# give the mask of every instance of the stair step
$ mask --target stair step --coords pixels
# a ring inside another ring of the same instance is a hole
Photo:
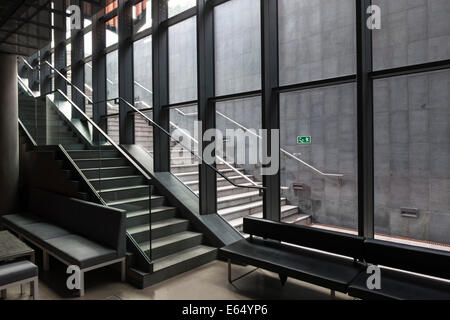
[[[89,179],[90,182],[97,191],[100,191],[115,188],[125,187],[130,186],[143,185],[145,184],[144,177],[139,175],[133,175],[131,176],[126,176],[106,178],[97,179]]]
[[[262,198],[259,193],[259,191],[250,191],[252,192],[248,192],[236,194],[218,198],[217,201],[217,205],[219,210],[230,207],[258,201],[260,201]]]
[[[106,201],[117,201],[129,198],[144,197],[149,195],[150,190],[148,185],[136,185],[138,186],[123,187],[119,188],[105,189],[100,192],[100,196]]]
[[[294,223],[300,223],[304,220],[311,216],[308,215],[298,214],[298,207],[289,205],[284,205],[280,207],[281,211],[281,218],[283,222]],[[232,226],[242,233],[242,229],[244,216],[238,218],[232,219],[227,219],[231,226]],[[263,213],[261,212],[248,215],[249,216],[257,218],[263,218]],[[306,220],[305,223],[306,225]]]
[[[75,151],[69,152],[70,157],[75,160],[78,159],[88,159],[109,158],[115,158],[119,157],[119,152],[116,150],[104,150],[104,147],[101,147],[101,150],[95,149],[97,150],[89,150]]]
[[[175,174],[182,182],[197,181],[198,181],[199,174],[198,171],[194,171],[196,172],[179,173]],[[230,169],[226,169],[222,170],[218,170],[227,177],[234,176],[237,174],[234,170]],[[244,169],[240,168],[236,168],[239,172],[243,172]],[[216,177],[221,177],[218,173]]]
[[[118,167],[108,167],[98,168],[82,169],[83,174],[85,175],[87,179],[93,179],[101,177],[103,178],[107,178],[125,176],[129,176],[133,175],[137,172],[136,171],[133,167],[127,166],[122,166]]]
[[[116,208],[128,211],[137,211],[144,210],[149,208],[149,196],[145,196],[141,197],[119,200],[117,201],[107,202],[107,205]],[[166,199],[162,196],[153,196],[152,194],[151,201],[152,207],[162,207]]]
[[[201,233],[194,232],[188,231],[183,231],[153,240],[151,243],[152,251],[152,259],[155,260],[171,255],[176,253],[202,244],[203,236]],[[150,254],[150,245],[149,241],[144,243],[140,244],[141,248],[146,254]]]
[[[170,169],[172,174],[184,173],[193,172],[197,172],[198,170],[198,164],[190,164],[188,165],[171,165]],[[223,164],[217,164],[216,167],[219,171],[222,170],[229,169],[229,167],[227,165]]]
[[[127,212],[127,227],[129,228],[149,223],[149,214],[148,210],[132,211]],[[174,207],[168,207],[163,206],[159,207],[152,208],[151,213],[152,222],[156,222],[167,219],[175,218],[178,210]]]
[[[243,184],[248,183],[248,180],[241,176],[229,176],[231,177],[227,177],[232,181],[237,184]],[[197,181],[189,181],[184,183],[194,191],[198,191],[199,187],[199,182]],[[217,187],[231,186],[230,182],[228,182],[225,178],[221,177],[217,179]],[[247,178],[254,181],[253,176],[249,175],[246,175]]]
[[[217,187],[217,195],[219,198],[233,195],[251,192],[253,192],[256,190],[252,188],[245,188],[237,187],[228,183],[228,186],[225,186]],[[246,180],[246,183],[241,183],[238,185],[245,186],[253,186],[253,184],[249,183]],[[199,194],[199,191],[194,191],[194,193]]]
[[[79,168],[82,169],[99,168],[116,167],[127,166],[128,164],[125,158],[93,158],[91,159],[78,159],[74,160]]]
[[[75,150],[81,150],[85,149],[85,145],[83,144],[71,144],[69,145],[63,145],[64,149],[68,151]]]
[[[171,218],[151,223],[151,233],[152,239],[156,239],[180,232],[187,231],[189,226],[189,221],[185,219]],[[134,238],[136,242],[141,243],[148,241],[149,233],[149,227],[148,223],[141,225],[135,226],[127,229],[128,233]]]
[[[262,200],[256,201],[236,206],[232,206],[218,210],[218,213],[228,221],[230,221],[242,217],[262,212],[263,208],[263,202]],[[281,202],[282,206],[286,205],[286,199],[282,197]]]

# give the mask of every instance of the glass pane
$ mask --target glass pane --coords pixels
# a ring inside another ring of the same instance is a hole
[[[375,70],[397,67],[446,59],[450,59],[450,1],[440,0],[416,1],[404,1],[374,0],[372,4],[380,6],[382,14],[381,17],[381,29],[373,32],[373,61]]]
[[[133,14],[134,32],[137,33],[150,28],[152,27],[152,19],[151,4],[151,0],[145,0],[133,6]]]
[[[375,165],[375,229],[378,238],[440,249],[445,249],[435,243],[450,245],[450,122],[450,71],[437,72],[379,80],[374,81]]]
[[[135,131],[135,144],[139,145],[145,149],[145,150],[151,154],[153,154],[153,126],[149,125],[149,121],[144,117],[136,112],[134,121],[135,121],[134,125]],[[153,119],[153,111],[145,111],[144,113],[149,119]]]
[[[320,228],[356,233],[357,225],[357,140],[356,85],[349,84],[282,94],[280,100],[280,143],[281,150],[280,167],[282,191],[282,195],[287,201],[281,205],[282,214],[288,221]],[[297,213],[289,218],[292,212]]]
[[[118,17],[115,17],[106,22],[106,47],[113,45],[118,43]]]
[[[118,77],[118,51],[116,50],[106,55],[107,68],[106,72],[107,80],[106,78],[107,92],[107,100],[119,98]],[[117,144],[119,141],[119,119],[118,115],[113,117],[108,117],[107,122],[107,133]],[[114,102],[117,102],[113,100],[107,102],[107,115],[114,115],[119,113],[119,105]]]
[[[218,136],[216,146],[216,165],[218,170],[235,184],[249,187],[260,186],[262,182],[261,170],[262,166],[259,156],[259,137],[263,137],[260,131],[262,127],[261,102],[261,97],[257,97],[225,102],[216,103],[216,126],[222,137]],[[257,189],[236,187],[219,174],[217,180],[217,202],[219,214],[238,230],[242,231],[243,217],[250,216],[263,218],[263,208],[262,197]]]
[[[215,71],[216,77],[215,82],[217,95],[222,95],[261,89],[261,53],[260,0],[232,0],[214,8],[215,40]]]
[[[86,63],[84,68],[85,72],[85,89],[84,91],[87,96],[92,100],[93,95],[92,72],[92,68],[91,63]],[[86,98],[85,105],[86,103],[86,114],[91,118],[93,117],[93,113],[92,106]]]
[[[152,80],[152,38],[153,37],[149,36],[138,41],[134,42],[134,74],[135,84],[134,88],[135,92],[135,105],[139,108],[149,108],[153,105]]]
[[[169,81],[170,103],[174,103],[195,100],[197,99],[197,47],[196,16],[177,24],[169,28]]]
[[[279,0],[279,58],[280,84],[285,85],[322,79],[356,73],[356,19],[355,0],[341,0],[337,1],[321,0]]]
[[[169,18],[185,11],[191,8],[196,6],[196,0],[168,0],[168,14]]]
[[[88,56],[92,55],[92,32],[90,31],[84,35],[84,57],[88,57]]]
[[[192,191],[197,193],[198,189],[199,176],[198,167],[198,158],[194,154],[198,155],[198,138],[196,138],[197,105],[187,107],[172,109],[170,111],[170,121],[171,133],[175,140],[180,142],[180,144],[176,144],[173,140],[171,143],[171,172]]]

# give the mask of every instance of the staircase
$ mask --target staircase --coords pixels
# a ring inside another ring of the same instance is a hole
[[[135,168],[129,165],[127,161],[118,151],[111,148],[106,149],[102,146],[102,150],[73,150],[68,153],[107,205],[115,208],[127,210],[127,231],[139,245],[142,251],[148,254],[150,249],[149,236],[149,187],[144,178]],[[189,221],[180,217],[177,212],[177,208],[169,206],[164,196],[151,194],[151,208],[152,222],[151,226],[152,242],[153,273],[146,273],[132,267],[128,269],[128,275],[132,280],[141,277],[145,278],[145,286],[153,284],[216,259],[216,248],[205,245],[203,235],[191,229]]]
[[[151,194],[147,179],[117,150],[112,147],[105,146],[95,149],[81,142],[76,133],[71,130],[67,120],[60,116],[56,110],[42,109],[38,112],[37,122],[41,122],[42,126],[37,127],[37,136],[33,133],[36,121],[34,99],[20,95],[20,119],[32,136],[37,138],[38,145],[51,145],[53,136],[47,133],[52,130],[57,130],[58,134],[63,132],[63,139],[58,138],[55,144],[62,144],[76,167],[97,192],[103,202],[109,206],[127,211],[127,231],[130,236],[139,247],[141,251],[148,255],[151,247],[152,251],[153,272],[144,271],[136,262],[138,259],[131,249],[132,242],[128,240],[127,269],[128,281],[140,287],[145,287],[164,280],[216,259],[217,255],[217,248],[206,245],[203,234],[195,231],[188,220],[180,217],[177,208],[170,206],[165,197],[155,194]],[[149,239],[149,205],[151,195],[151,230],[152,240],[150,244]],[[45,103],[38,108],[46,108]],[[70,176],[70,170],[67,175],[68,180]]]
[[[220,175],[217,175],[217,199],[218,213],[232,226],[242,233],[243,218],[248,216],[263,218],[263,201],[257,190],[250,188],[240,188],[233,185]],[[175,144],[171,144],[171,172],[195,193],[199,194],[199,183],[198,162],[194,156],[179,145],[175,149]],[[248,180],[243,177],[244,175],[252,181],[259,185],[262,185],[255,177],[246,173],[244,169],[232,163],[231,164],[236,170],[232,169],[224,163],[220,163],[216,166],[219,171],[236,184],[249,186],[253,185]],[[289,205],[286,198],[281,198],[281,218],[284,222],[307,225],[312,223],[311,215],[301,214],[297,206]],[[153,142],[153,135],[150,131],[150,137],[147,141]],[[146,146],[148,150],[152,150],[152,144]],[[235,171],[241,172],[242,176]]]

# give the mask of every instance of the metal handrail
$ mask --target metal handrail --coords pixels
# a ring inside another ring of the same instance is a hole
[[[18,80],[21,86],[35,99],[38,97],[34,94],[34,93],[25,83],[22,78],[18,75],[17,76]]]
[[[289,152],[282,148],[280,148],[280,151],[287,156],[293,159],[314,171],[315,172],[323,176],[334,177],[342,178],[345,175],[343,174],[325,173],[304,161],[300,159],[293,154],[289,153]],[[227,120],[231,122],[240,128],[249,133],[255,136],[259,139],[262,139],[262,137],[246,127],[234,120],[230,118],[218,111],[216,111],[217,114]],[[196,113],[184,113],[183,111],[176,108],[177,113],[181,114],[183,116],[195,116],[198,114]]]
[[[229,162],[225,161],[222,157],[218,156],[216,156],[217,159],[228,167],[233,171],[243,178],[249,182],[254,186],[256,186],[261,187],[257,183],[249,178],[244,174],[231,165]],[[170,121],[170,125],[174,127],[185,135],[191,140],[198,146],[198,141],[193,137],[185,130],[181,128],[174,123]],[[141,103],[149,107],[150,107],[148,104],[143,101],[139,102]],[[188,147],[182,146],[187,149],[190,151]]]
[[[143,117],[153,126],[157,128],[175,142],[183,147],[187,150],[199,160],[207,165],[210,169],[214,171],[235,187],[242,188],[258,189],[261,192],[267,189],[266,187],[260,186],[250,180],[254,185],[251,186],[245,185],[236,184],[225,175],[218,170],[213,166],[203,161],[201,157],[194,152],[190,150],[190,148],[182,144],[181,142],[174,139],[172,135],[159,125],[147,116],[140,110],[130,103],[121,97],[117,97],[119,98],[104,100],[106,101],[95,102],[97,103],[101,103],[109,101],[118,99],[122,101],[135,111],[132,112],[140,114]],[[189,137],[195,141],[196,141],[193,137]],[[216,157],[221,161],[222,161],[220,157]],[[239,174],[243,174],[240,171]]]

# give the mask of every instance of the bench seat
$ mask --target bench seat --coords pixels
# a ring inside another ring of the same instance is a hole
[[[347,292],[347,287],[352,281],[362,270],[353,264],[353,259],[314,251],[270,241],[253,238],[251,242],[245,239],[239,241],[220,249],[220,254],[226,258],[238,263],[247,264],[262,268],[283,275],[341,292]]]
[[[47,240],[46,242],[48,250],[67,262],[71,264],[79,266],[82,270],[109,261],[119,258],[117,251],[105,247],[99,244],[74,234],[70,234],[63,236]]]
[[[26,212],[28,213],[13,214],[5,216],[2,216],[3,221],[12,225],[21,226],[29,224],[41,222],[42,220],[41,218],[31,213]]]
[[[38,276],[38,267],[29,261],[24,260],[3,265],[0,265],[0,287],[9,284],[36,277]]]
[[[432,279],[414,274],[410,274],[405,272],[381,268],[381,289],[373,290],[369,290],[367,286],[367,280],[370,275],[364,272],[359,275],[352,283],[349,288],[349,295],[363,299],[386,300],[450,300],[450,282],[448,282]]]

